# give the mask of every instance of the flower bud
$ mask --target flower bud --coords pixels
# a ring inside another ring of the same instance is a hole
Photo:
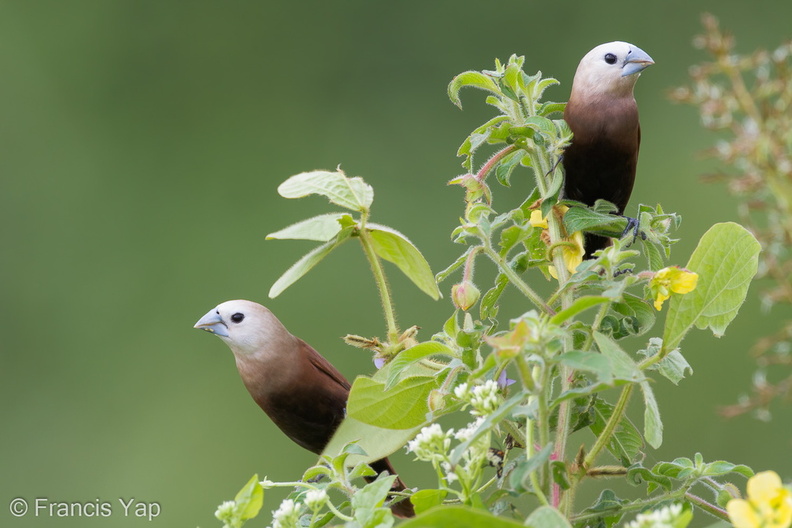
[[[460,309],[466,311],[476,304],[480,296],[480,292],[476,286],[470,281],[467,280],[453,286],[451,294],[452,300],[455,306]]]

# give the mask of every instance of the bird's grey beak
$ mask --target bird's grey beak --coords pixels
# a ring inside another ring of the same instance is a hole
[[[227,327],[218,313],[216,309],[212,309],[197,322],[193,327],[197,329],[202,329],[220,336],[225,337],[229,336]]]
[[[623,77],[639,73],[647,67],[655,63],[653,59],[645,52],[638,47],[632,46],[625,60],[622,70],[623,70],[621,76]]]

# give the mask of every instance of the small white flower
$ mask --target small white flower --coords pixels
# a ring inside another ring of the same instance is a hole
[[[442,462],[441,466],[445,474],[447,483],[451,483],[459,479],[458,477],[448,462]]]
[[[325,505],[328,500],[328,496],[325,490],[320,489],[318,490],[309,490],[306,494],[304,500],[305,505],[310,509],[314,511],[318,511],[320,509]]]
[[[277,510],[273,512],[273,528],[297,528],[299,517],[299,509],[293,499],[285,499]]]
[[[457,398],[465,400],[468,400],[469,396],[469,387],[466,382],[461,384],[454,388],[454,393]]]
[[[484,421],[484,417],[479,417],[473,422],[469,424],[464,428],[454,433],[454,437],[461,442],[464,442],[471,438],[472,436]]]
[[[225,501],[219,505],[215,513],[215,517],[219,520],[224,522],[231,519],[233,517],[236,507],[236,501],[231,500]]]
[[[500,402],[500,398],[498,392],[498,383],[494,380],[487,380],[484,384],[477,386],[472,389],[472,396],[470,402],[472,407],[471,414],[478,416],[485,416],[490,414],[496,410]]]
[[[453,430],[444,433],[440,425],[435,423],[423,428],[414,439],[407,444],[407,451],[415,454],[417,459],[426,461],[441,460],[445,458],[450,448],[450,438],[453,434]]]
[[[682,512],[682,504],[673,504],[654,511],[638,514],[635,520],[627,524],[626,528],[674,528],[679,517]]]

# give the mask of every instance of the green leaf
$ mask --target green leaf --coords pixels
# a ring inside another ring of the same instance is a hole
[[[445,506],[441,508],[434,508],[400,524],[398,528],[525,528],[524,524],[502,517],[498,517],[484,510],[466,506]],[[537,526],[531,528],[542,528]]]
[[[664,261],[658,245],[651,240],[647,239],[648,240],[638,239],[642,242],[643,251],[647,259],[647,262],[650,270],[657,271],[663,267]]]
[[[429,393],[438,386],[438,380],[431,376],[412,376],[401,380],[397,386],[387,391],[384,390],[385,384],[360,375],[354,380],[347,405],[347,412],[349,416],[365,423],[379,427],[393,429],[412,429],[426,422],[427,418]]]
[[[692,374],[693,370],[687,361],[677,348],[668,353],[658,362],[648,368],[657,371],[676,385],[683,379],[688,371]],[[662,350],[662,339],[658,338],[650,338],[648,346],[645,350],[640,350],[639,354],[643,355],[648,358],[658,356]]]
[[[429,265],[420,252],[404,235],[391,228],[376,224],[368,224],[368,228],[376,254],[381,258],[393,263],[420,289],[434,300],[438,300],[441,296]]]
[[[519,166],[521,161],[524,156],[524,151],[518,150],[503,158],[498,164],[495,170],[495,176],[499,183],[506,187],[510,187],[510,178],[512,173],[517,166]]]
[[[330,213],[321,215],[298,222],[278,231],[268,234],[265,239],[294,239],[311,240],[323,242],[327,242],[334,238],[342,228],[339,222],[342,216],[350,216],[343,213]]]
[[[649,444],[656,449],[662,445],[663,435],[663,425],[661,420],[658,406],[649,382],[648,380],[640,383],[644,398],[645,409],[644,416],[644,437]]]
[[[753,470],[749,467],[745,465],[738,465],[725,461],[715,461],[710,463],[705,464],[702,472],[702,476],[713,477],[718,477],[726,475],[730,473],[737,473],[747,478],[751,478],[754,474]]]
[[[303,197],[312,194],[319,194],[325,196],[333,203],[351,210],[361,212],[368,211],[373,201],[373,188],[367,184],[359,177],[348,178],[341,169],[333,172],[318,170],[298,174],[289,178],[278,187],[278,192],[282,197],[291,199]]]
[[[410,500],[414,506],[415,514],[419,515],[435,506],[442,504],[448,493],[446,490],[432,489],[424,489],[418,491],[410,496]]]
[[[627,222],[625,218],[611,214],[601,213],[586,207],[570,207],[564,216],[563,221],[566,231],[569,233],[580,231],[591,231],[593,230],[618,237],[623,231]]]
[[[477,248],[476,246],[470,246],[467,250],[450,265],[445,269],[436,274],[435,279],[438,284],[443,281],[455,271],[461,267],[465,263],[467,259],[469,254]]]
[[[264,491],[259,482],[258,476],[256,473],[236,495],[234,500],[236,504],[236,516],[239,520],[244,521],[251,519],[257,516],[263,504]]]
[[[533,511],[525,521],[525,525],[534,528],[571,528],[571,525],[567,519],[556,509],[550,506],[541,506]]]
[[[390,362],[387,380],[384,389],[386,391],[390,390],[396,383],[405,369],[414,363],[421,360],[432,356],[439,355],[454,357],[454,353],[448,346],[436,341],[429,341],[421,343],[401,352]]]
[[[616,312],[625,315],[633,317],[633,324],[636,326],[634,335],[643,335],[654,326],[656,319],[655,310],[648,302],[632,294],[626,292],[622,294],[622,298],[620,302],[614,303],[613,307]]]
[[[378,477],[375,481],[370,483],[352,495],[351,499],[351,503],[354,509],[365,508],[374,508],[382,506],[396,478],[396,475]]]
[[[699,277],[696,289],[686,295],[672,295],[663,338],[665,350],[674,350],[694,324],[700,329],[710,328],[719,338],[736,315],[746,296],[751,280],[756,274],[761,246],[752,234],[737,223],[717,223],[704,234],[686,266],[688,270],[698,273]]]
[[[647,485],[647,492],[651,494],[659,485],[667,491],[672,489],[671,479],[666,476],[655,474],[647,468],[643,467],[638,463],[629,468],[627,474],[627,480],[637,485],[645,482]]]
[[[612,301],[612,298],[601,296],[583,296],[575,300],[571,306],[555,314],[550,320],[551,323],[557,325],[561,325],[569,319],[590,308],[606,302]]]
[[[628,418],[624,417],[617,427],[612,436],[610,441],[606,447],[611,454],[622,462],[623,465],[628,466],[639,456],[643,447],[643,441],[639,432],[635,426]],[[598,436],[603,432],[606,424],[613,412],[614,406],[608,402],[599,398],[595,397],[591,405],[594,412],[594,421],[590,426],[591,431]]]
[[[448,87],[448,96],[453,103],[461,109],[462,105],[459,96],[459,92],[462,87],[469,86],[474,87],[488,91],[496,95],[500,95],[500,91],[495,81],[489,76],[480,72],[474,71],[466,71],[454,77]]]
[[[581,370],[594,373],[598,382],[608,384],[613,383],[613,368],[609,359],[601,354],[573,350],[557,356],[557,360],[564,365],[576,370]]]
[[[345,462],[346,467],[353,467],[362,462],[371,462],[386,457],[402,447],[417,434],[421,426],[412,429],[396,430],[377,427],[358,421],[348,415],[339,426],[321,455],[333,458],[339,455],[347,444],[354,442],[365,451],[366,455],[350,455]]]
[[[584,514],[600,513],[602,515],[595,519],[588,518],[584,523],[575,524],[581,527],[611,528],[621,519],[624,514],[622,506],[630,501],[618,498],[613,491],[609,489],[605,489],[601,493],[594,505],[584,510]]]
[[[522,489],[527,490],[532,489],[530,479],[530,475],[540,469],[549,458],[552,453],[553,446],[552,442],[546,445],[529,459],[523,461],[515,467],[510,476],[510,485],[516,490]]]
[[[598,332],[594,332],[594,339],[601,353],[610,360],[613,368],[613,376],[617,379],[631,381],[640,381],[644,378],[643,375],[631,357],[619,347],[617,343],[610,338]]]
[[[498,311],[498,306],[497,304],[509,281],[507,277],[501,273],[496,278],[495,285],[486,292],[482,297],[480,303],[480,316],[482,320],[496,316]]]
[[[272,286],[269,292],[269,298],[275,298],[287,288],[302,277],[315,266],[332,251],[348,239],[352,235],[353,228],[344,228],[336,235],[335,239],[325,243],[315,248],[301,258],[286,271]]]

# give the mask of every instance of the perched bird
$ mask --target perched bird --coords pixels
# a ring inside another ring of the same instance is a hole
[[[212,309],[195,324],[194,328],[206,330],[218,336],[229,346],[235,357],[237,368],[244,384],[254,400],[282,431],[297,444],[314,453],[320,454],[345,416],[350,384],[334,366],[309,345],[289,332],[270,310],[259,304],[244,300],[231,300],[223,303]],[[415,514],[410,500],[403,500],[390,506],[396,516],[410,517]],[[377,473],[387,472],[396,474],[386,457],[370,464]],[[407,488],[398,477],[393,486],[392,491],[402,491]]]
[[[623,214],[633,188],[641,136],[637,105],[632,92],[641,71],[654,63],[650,56],[638,47],[625,42],[616,41],[597,46],[585,55],[580,62],[575,74],[570,98],[563,115],[573,133],[572,143],[564,151],[562,158],[565,174],[563,194],[565,198],[578,201],[591,206],[599,198],[615,203],[619,214]],[[608,245],[609,239],[587,233],[585,243],[587,259],[595,251]]]

